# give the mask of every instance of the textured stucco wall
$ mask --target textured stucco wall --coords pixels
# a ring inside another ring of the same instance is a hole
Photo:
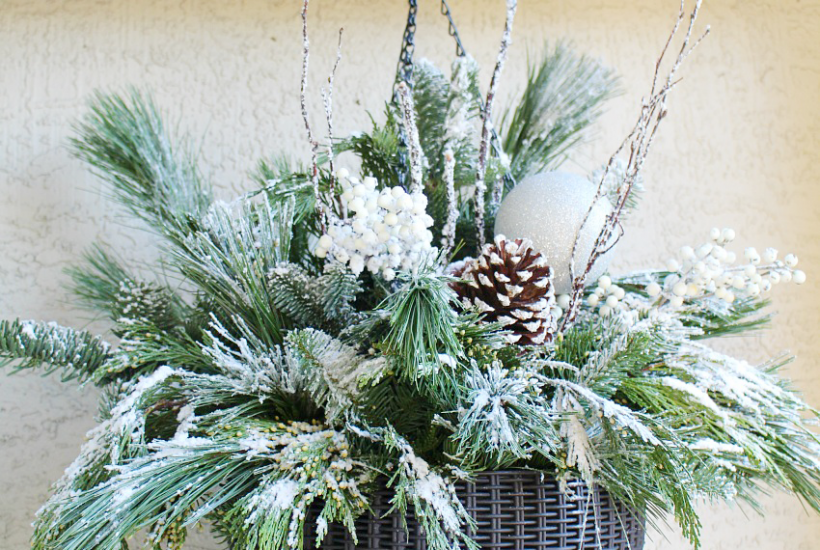
[[[298,109],[299,49],[298,1],[292,0],[195,1],[131,0],[1,0],[0,5],[0,215],[0,316],[54,320],[80,328],[91,321],[68,302],[61,271],[95,240],[112,243],[137,265],[153,258],[152,237],[108,206],[98,181],[68,155],[65,145],[85,98],[96,88],[118,89],[132,83],[150,90],[173,119],[202,139],[202,162],[224,198],[249,187],[245,174],[263,154],[279,151],[306,156]],[[616,267],[637,268],[666,259],[667,252],[702,240],[712,225],[736,227],[740,246],[772,246],[797,252],[811,280],[804,288],[776,288],[777,326],[764,336],[730,343],[730,347],[753,361],[788,347],[801,357],[789,370],[811,402],[820,406],[820,379],[814,367],[820,357],[814,338],[818,325],[820,250],[818,246],[820,118],[820,2],[816,0],[707,0],[701,20],[712,24],[713,33],[689,65],[645,174],[649,189],[640,212],[632,218]],[[536,50],[545,39],[571,37],[580,50],[602,58],[624,76],[624,95],[614,101],[594,141],[582,148],[568,168],[585,172],[602,164],[630,126],[678,2],[672,0],[522,0],[503,92],[512,93],[522,84],[527,49]],[[95,410],[95,392],[29,374],[0,378],[0,549],[26,548],[32,515],[77,451]],[[402,1],[315,0],[312,14],[313,56],[312,60],[313,112],[319,115],[318,86],[332,63],[337,27],[346,26],[345,56],[337,78],[337,129],[342,133],[367,126],[367,109],[379,115],[383,99],[389,95],[404,16]],[[704,510],[706,549],[817,549],[820,521],[787,496],[769,499],[765,518],[722,507]],[[451,0],[466,46],[489,73],[500,33],[503,4],[500,0]],[[419,18],[418,54],[446,63],[453,50],[434,0],[422,0]],[[687,547],[672,528],[654,534],[652,548],[683,549]],[[214,548],[203,535],[193,547]]]

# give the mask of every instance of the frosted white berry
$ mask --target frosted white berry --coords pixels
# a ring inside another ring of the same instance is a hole
[[[675,296],[680,297],[684,296],[686,294],[688,285],[684,281],[679,281],[673,286],[672,291]]]
[[[604,275],[598,279],[598,286],[601,288],[605,289],[605,290],[609,288],[612,284],[611,278],[608,276]]]
[[[611,313],[612,309],[609,305],[604,305],[599,308],[599,314],[602,316],[607,316]]]
[[[792,268],[797,266],[798,264],[798,258],[796,255],[792,254],[787,254],[784,259],[784,261],[785,265]]]
[[[594,308],[595,307],[599,304],[600,299],[598,295],[593,293],[587,298],[587,302],[590,306]]]
[[[710,233],[710,237],[712,240],[717,242],[721,237],[721,231],[719,228],[715,227],[711,229]]]
[[[803,271],[799,270],[795,270],[792,274],[792,279],[794,283],[799,284],[804,284],[806,281],[806,275]]]
[[[401,187],[378,189],[378,181],[372,177],[365,177],[362,182],[340,171],[338,175],[342,189],[342,218],[332,218],[325,235],[320,236],[314,254],[319,257],[331,259],[346,265],[354,273],[358,275],[365,269],[388,280],[394,279],[398,268],[414,271],[431,257],[433,234],[428,228],[433,224],[433,220],[424,210],[428,200],[420,191],[409,194]]]
[[[772,263],[777,260],[778,252],[776,249],[770,247],[766,248],[763,254],[763,261],[767,263]]]
[[[333,242],[333,238],[328,235],[324,235],[318,239],[318,246],[324,249],[328,249],[332,246]]]
[[[696,254],[698,258],[704,258],[708,256],[712,252],[713,246],[711,243],[706,243],[699,247]]]
[[[725,243],[732,242],[735,238],[735,231],[731,228],[723,228],[721,235],[721,240]]]
[[[607,297],[606,301],[606,305],[610,307],[610,308],[614,308],[618,305],[619,301],[617,297],[615,295],[611,295]]]
[[[652,297],[656,297],[660,294],[661,290],[660,284],[653,282],[648,285],[647,284],[646,290],[649,296]]]
[[[557,301],[557,305],[563,310],[567,310],[569,306],[570,300],[570,296],[566,294],[562,294],[558,296]]]
[[[682,306],[684,301],[682,296],[673,296],[670,300],[670,304],[674,307],[680,307]]]

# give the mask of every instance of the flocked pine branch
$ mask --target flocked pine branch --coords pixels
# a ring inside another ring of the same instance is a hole
[[[136,216],[144,220],[161,234],[168,236],[187,233],[190,222],[201,216],[211,203],[211,188],[202,179],[196,167],[194,157],[183,145],[175,145],[166,131],[159,112],[152,100],[135,89],[131,89],[126,95],[95,94],[89,106],[89,113],[77,128],[77,137],[72,140],[72,146],[76,155],[93,167],[100,176],[111,184],[113,196]]]
[[[614,95],[618,82],[612,71],[604,67],[597,61],[575,53],[567,44],[560,42],[552,49],[545,47],[539,61],[529,65],[527,82],[520,99],[508,107],[501,119],[504,152],[510,157],[510,171],[515,179],[519,180],[526,176],[554,168],[564,160],[568,151],[581,140],[588,129],[601,116],[603,103]]]
[[[79,302],[92,311],[105,312],[111,321],[116,323],[123,319],[137,319],[155,324],[158,328],[165,329],[183,325],[191,312],[180,296],[164,285],[142,281],[132,274],[108,252],[100,247],[94,247],[85,256],[84,264],[70,268],[68,272],[72,280],[72,292],[79,298]]]

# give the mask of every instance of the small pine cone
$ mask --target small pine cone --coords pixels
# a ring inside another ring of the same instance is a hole
[[[451,267],[451,273],[465,281],[452,285],[466,307],[474,307],[484,314],[487,321],[501,323],[510,333],[509,342],[524,345],[535,345],[551,341],[555,330],[555,322],[551,310],[555,303],[551,268],[547,265],[545,257],[532,248],[532,243],[526,239],[507,240],[502,234],[495,237],[495,242],[485,245],[478,259],[469,259]]]

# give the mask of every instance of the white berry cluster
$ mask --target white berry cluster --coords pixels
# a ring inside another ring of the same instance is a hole
[[[374,274],[380,273],[386,281],[390,281],[396,276],[396,270],[415,271],[432,255],[432,233],[429,229],[433,224],[433,219],[426,213],[427,197],[421,192],[409,194],[401,187],[379,189],[376,178],[366,177],[360,182],[357,177],[352,177],[343,168],[336,173],[343,192],[341,196],[342,218],[331,219],[326,234],[322,235],[313,254],[321,258],[329,257],[347,266],[356,276],[366,269]]]
[[[626,295],[625,290],[613,283],[611,277],[604,275],[598,279],[596,287],[586,300],[588,306],[592,309],[598,307],[599,314],[603,316],[609,315],[620,303]],[[560,296],[558,301],[560,306],[564,296]],[[566,300],[568,306],[569,297],[567,295]]]
[[[730,228],[723,229],[713,228],[710,233],[710,240],[698,247],[685,246],[680,249],[678,256],[668,261],[667,268],[670,273],[661,283],[650,283],[646,289],[651,298],[662,296],[672,305],[679,307],[688,299],[713,296],[728,303],[740,297],[755,297],[770,290],[772,286],[782,282],[804,283],[806,279],[805,273],[794,268],[799,261],[795,255],[789,254],[779,261],[777,249],[768,248],[761,254],[753,247],[745,248],[744,262],[736,264],[738,259],[735,253],[726,249],[726,245],[734,240],[735,232]]]

